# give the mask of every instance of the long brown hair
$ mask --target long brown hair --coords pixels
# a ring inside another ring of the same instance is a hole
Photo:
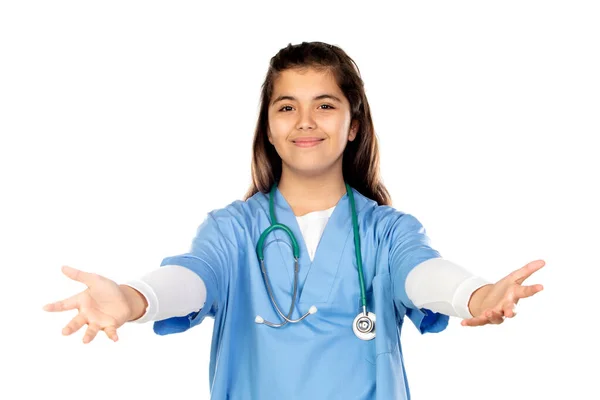
[[[345,181],[360,193],[382,205],[391,205],[391,198],[380,177],[378,143],[374,128],[370,110],[359,69],[353,60],[339,47],[321,42],[303,42],[297,45],[290,44],[271,58],[265,80],[262,86],[260,110],[253,141],[253,152],[251,169],[252,175],[252,183],[244,199],[248,199],[259,191],[265,193],[269,192],[273,184],[280,179],[282,171],[282,161],[275,149],[270,143],[267,136],[268,128],[268,108],[272,97],[275,81],[281,72],[288,69],[309,67],[330,70],[335,78],[338,85],[350,104],[351,119],[359,122],[359,128],[355,140],[347,143],[343,156],[343,176]]]

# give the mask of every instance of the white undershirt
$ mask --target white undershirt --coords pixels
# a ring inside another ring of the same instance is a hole
[[[442,258],[434,258],[426,261],[413,268],[407,277],[405,285],[406,293],[415,306],[448,315],[465,319],[472,317],[468,308],[469,299],[475,290],[489,282],[472,274],[462,267]],[[178,316],[185,316],[202,308],[206,300],[206,287],[201,278],[194,272],[187,268],[176,265],[166,265],[150,272],[138,279],[131,280],[124,283],[137,290],[145,296],[148,304],[145,314],[134,322],[142,323],[150,321],[156,321]],[[312,261],[327,222],[335,207],[326,210],[313,212],[300,217],[296,217],[311,260]]]

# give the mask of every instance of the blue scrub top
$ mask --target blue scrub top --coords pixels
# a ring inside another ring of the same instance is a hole
[[[298,323],[276,328],[254,322],[257,314],[274,323],[281,322],[266,291],[255,247],[262,232],[270,226],[268,194],[259,192],[246,201],[236,201],[221,209],[210,212],[198,229],[189,252],[164,259],[160,265],[181,265],[197,273],[203,280],[207,289],[206,305],[198,312],[154,322],[154,330],[159,336],[183,332],[199,324],[208,316],[214,318],[209,377],[211,399],[259,400],[282,399],[344,399],[377,400],[410,399],[400,341],[401,331],[406,315],[422,333],[443,331],[448,323],[448,316],[415,307],[405,293],[405,279],[410,270],[427,259],[442,257],[430,245],[425,229],[415,217],[388,206],[380,206],[353,189],[359,224],[364,278],[367,291],[367,310],[376,314],[376,339],[369,341],[358,340],[352,329],[353,320],[361,310],[360,294],[349,199],[346,193],[339,201],[326,226],[312,262],[309,256],[295,216],[279,189],[275,195],[275,217],[292,230],[300,247],[299,268],[299,297],[293,319],[298,318],[314,304],[319,311]],[[293,283],[293,256],[287,235],[279,229],[270,234],[265,246],[265,263],[275,298],[284,312],[290,309]]]

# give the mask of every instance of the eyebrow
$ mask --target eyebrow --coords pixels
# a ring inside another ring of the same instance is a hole
[[[313,100],[331,99],[340,103],[342,103],[342,101],[337,97],[331,94],[321,94],[321,95],[314,97]],[[289,100],[294,101],[298,100],[295,97],[286,95],[283,95],[278,97],[270,104],[274,104],[280,101],[285,100]]]

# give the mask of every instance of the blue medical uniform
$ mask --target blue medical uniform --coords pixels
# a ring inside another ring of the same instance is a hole
[[[275,328],[254,322],[257,314],[274,323],[281,322],[266,291],[255,247],[262,232],[269,227],[269,194],[259,192],[246,201],[236,201],[221,209],[210,212],[198,229],[189,253],[164,258],[161,265],[181,265],[197,273],[207,286],[207,301],[202,310],[183,317],[176,317],[154,322],[154,330],[159,336],[182,332],[201,323],[206,316],[214,318],[209,377],[211,399],[259,400],[284,399],[338,399],[377,400],[410,399],[400,343],[400,334],[406,315],[422,333],[443,331],[448,323],[448,316],[415,307],[405,293],[405,280],[408,273],[421,262],[441,255],[430,246],[425,229],[415,217],[388,206],[379,206],[353,189],[358,217],[368,310],[376,314],[376,339],[369,341],[358,340],[352,329],[353,320],[361,310],[360,291],[354,245],[350,203],[347,193],[340,199],[326,226],[312,262],[293,212],[278,189],[275,195],[275,216],[292,230],[300,246],[299,269],[299,297],[293,319],[298,318],[314,304],[319,311],[298,323]],[[282,230],[275,230],[265,243],[265,263],[275,297],[284,313],[290,309],[293,283],[293,257],[289,239]]]

